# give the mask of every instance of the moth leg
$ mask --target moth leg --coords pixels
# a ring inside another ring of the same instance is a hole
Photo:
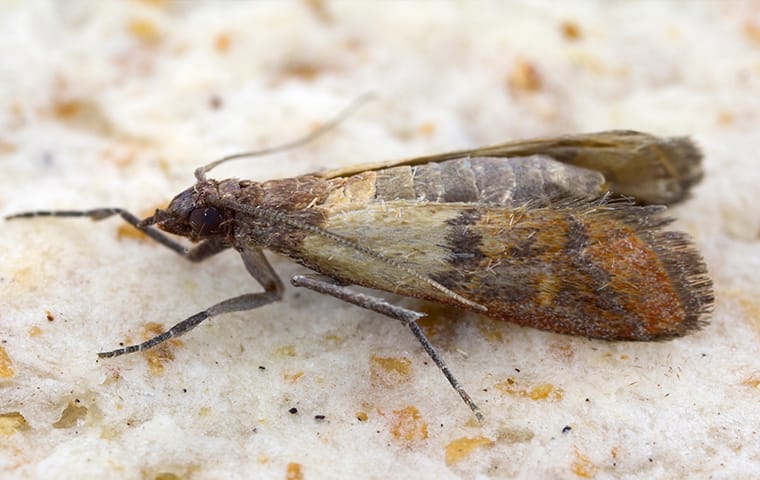
[[[118,214],[122,219],[142,232],[148,237],[172,250],[190,261],[199,262],[227,248],[222,242],[212,239],[207,240],[191,249],[176,241],[154,227],[142,225],[143,220],[121,208],[110,207],[79,211],[70,211],[66,210],[52,211],[45,210],[17,213],[5,217],[6,220],[22,218],[49,217],[86,217],[96,221],[102,220]]]
[[[284,288],[282,283],[266,259],[262,251],[256,248],[240,249],[240,253],[246,268],[253,278],[264,288],[264,292],[245,294],[222,301],[178,323],[166,331],[144,342],[111,351],[98,353],[99,358],[108,358],[149,349],[172,338],[180,336],[191,330],[207,319],[222,314],[249,310],[281,300]]]
[[[483,416],[479,408],[447,366],[417,323],[417,320],[425,315],[421,313],[391,304],[380,298],[356,292],[334,283],[329,279],[318,278],[310,275],[297,275],[292,278],[291,282],[294,286],[307,288],[323,294],[329,295],[344,301],[398,320],[409,327],[428,355],[438,367],[451,385],[468,407],[472,410],[479,422],[483,422]]]

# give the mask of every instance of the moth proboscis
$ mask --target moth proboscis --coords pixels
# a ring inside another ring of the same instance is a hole
[[[448,305],[496,319],[556,332],[609,340],[660,340],[681,336],[702,327],[713,303],[712,285],[704,263],[686,234],[663,229],[670,222],[660,214],[664,207],[637,205],[614,197],[632,197],[644,204],[670,204],[681,200],[702,177],[701,154],[688,138],[662,138],[634,131],[609,131],[529,140],[261,182],[231,178],[220,181],[206,178],[207,171],[225,161],[250,154],[231,155],[196,170],[196,183],[175,197],[168,207],[143,220],[120,208],[100,208],[83,211],[35,211],[9,215],[7,219],[47,216],[102,219],[117,215],[156,241],[195,263],[232,247],[239,252],[248,271],[265,291],[230,298],[190,317],[145,342],[97,354],[106,358],[143,350],[185,333],[208,318],[225,313],[248,310],[281,300],[284,286],[261,251],[266,248],[286,256],[320,275],[296,275],[291,282],[393,318],[407,325],[456,391],[480,421],[483,417],[478,407],[449,369],[416,322],[423,314],[347,288],[356,285]],[[185,237],[196,245],[189,249],[165,233]],[[287,146],[314,138],[312,134]]]

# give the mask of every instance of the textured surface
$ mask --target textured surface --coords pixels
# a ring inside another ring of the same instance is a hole
[[[403,305],[421,307],[430,315],[423,326],[485,412],[486,423],[479,427],[406,329],[396,323],[306,291],[287,288],[285,302],[211,321],[160,350],[97,362],[96,352],[139,340],[222,299],[255,288],[236,255],[228,254],[194,265],[132,233],[116,220],[29,220],[4,223],[0,241],[0,475],[4,478],[287,478],[374,477],[672,478],[685,477],[746,478],[760,468],[758,433],[760,305],[757,196],[760,107],[760,5],[748,2],[227,2],[61,1],[4,2],[0,10],[0,214],[32,209],[122,206],[145,216],[193,183],[192,169],[225,154],[289,141],[330,118],[361,93],[378,95],[331,134],[294,152],[221,166],[213,177],[236,176],[260,181],[313,171],[496,143],[515,138],[625,128],[693,137],[705,154],[705,177],[692,198],[672,209],[677,228],[693,234],[715,281],[717,304],[710,326],[680,340],[652,343],[611,343],[548,333],[388,296]],[[304,270],[272,255],[275,269],[286,279]]]

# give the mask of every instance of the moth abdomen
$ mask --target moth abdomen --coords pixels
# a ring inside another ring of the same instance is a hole
[[[376,171],[374,181],[374,201],[411,200],[444,203],[450,202],[497,204],[510,207],[518,206],[527,202],[546,203],[561,197],[599,197],[604,191],[604,178],[600,173],[558,162],[549,157],[541,155],[505,159],[492,157],[466,158],[412,166],[400,166]]]

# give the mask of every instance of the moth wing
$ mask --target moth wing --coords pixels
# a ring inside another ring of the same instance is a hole
[[[460,150],[387,162],[382,162],[346,167],[313,174],[326,179],[351,176],[362,173],[403,166],[415,166],[452,160],[479,157],[505,158],[544,155],[561,162],[599,172],[603,174],[611,191],[617,194],[636,198],[639,202],[657,204],[670,204],[681,200],[687,196],[692,186],[699,182],[703,176],[701,152],[688,137],[659,137],[641,132],[625,130],[615,130],[602,132],[521,140],[472,149]]]
[[[548,206],[513,208],[455,203],[416,203],[405,201],[366,204],[361,208],[323,212],[324,223],[319,227],[342,238],[341,242],[317,232],[306,234],[297,258],[309,268],[343,282],[470,309],[491,317],[556,332],[615,340],[649,340],[682,335],[701,326],[712,305],[712,288],[704,263],[686,235],[662,229],[669,222],[658,215],[660,207],[640,207],[628,203],[566,202]],[[484,312],[464,303],[450,293],[488,310]]]

